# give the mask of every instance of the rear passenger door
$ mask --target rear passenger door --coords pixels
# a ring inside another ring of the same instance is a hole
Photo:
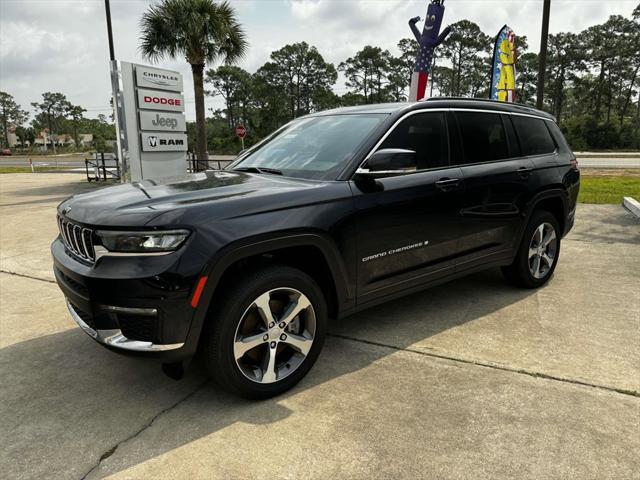
[[[460,249],[467,253],[458,260],[457,268],[462,269],[489,262],[509,258],[515,245],[516,238],[523,221],[522,213],[531,189],[530,180],[534,167],[531,160],[522,155],[517,137],[509,115],[498,112],[457,110],[450,117],[453,129],[457,130],[459,144],[453,161],[461,167],[465,184],[465,195],[461,212],[466,226],[466,235],[460,238],[461,245]]]
[[[557,184],[560,177],[558,165],[558,147],[552,137],[547,124],[548,120],[517,114],[510,114],[519,139],[522,150],[522,154],[527,156],[533,164],[534,172],[530,179],[530,187],[537,191],[538,189],[552,185]]]

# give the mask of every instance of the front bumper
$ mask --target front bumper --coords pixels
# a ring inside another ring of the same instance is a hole
[[[183,276],[178,271],[180,254],[157,257],[102,258],[93,266],[83,263],[72,256],[58,238],[51,246],[56,280],[66,299],[68,309],[73,319],[85,333],[104,346],[120,353],[158,358],[168,362],[185,359],[193,355],[197,348],[199,332],[191,328],[195,310],[188,301],[197,277]]]
[[[95,340],[110,347],[137,352],[155,352],[179,349],[184,346],[184,342],[172,344],[155,344],[150,341],[144,341],[127,338],[120,329],[94,329],[83,320],[81,312],[76,310],[75,306],[67,300],[67,307],[74,321],[79,325],[82,330]]]

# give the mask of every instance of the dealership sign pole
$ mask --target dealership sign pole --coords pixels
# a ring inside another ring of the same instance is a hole
[[[114,62],[112,64],[112,80],[116,102],[116,115],[118,134],[118,148],[124,174],[123,181],[138,181],[146,179],[158,179],[170,177],[183,176],[187,173],[187,146],[186,123],[184,112],[183,81],[182,75],[177,72],[124,62]]]

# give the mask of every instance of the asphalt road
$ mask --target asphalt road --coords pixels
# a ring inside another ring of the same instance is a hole
[[[80,168],[85,169],[85,158],[89,158],[87,154],[83,154],[48,156],[4,156],[0,156],[0,166],[25,167],[29,167],[29,158],[31,158],[33,164],[36,168],[41,167],[59,167]],[[212,155],[210,158],[211,161],[217,161],[228,162],[236,157],[232,155]]]
[[[325,349],[310,374],[291,392],[268,401],[250,402],[225,394],[208,381],[197,361],[190,366],[183,381],[168,380],[154,363],[117,355],[97,345],[72,322],[52,275],[48,246],[56,235],[55,204],[71,193],[99,188],[79,175],[57,175],[3,174],[0,189],[0,421],[0,465],[5,479],[160,478],[254,479],[258,478],[449,479],[637,479],[640,471],[640,268],[640,222],[619,206],[579,205],[575,229],[563,242],[560,260],[553,279],[541,290],[522,290],[508,286],[493,269],[363,312],[331,326]]]

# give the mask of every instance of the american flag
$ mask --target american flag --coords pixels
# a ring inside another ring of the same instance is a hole
[[[425,97],[426,90],[428,82],[428,79],[431,67],[434,49],[433,47],[421,47],[412,76],[409,98],[409,101],[416,101]]]

